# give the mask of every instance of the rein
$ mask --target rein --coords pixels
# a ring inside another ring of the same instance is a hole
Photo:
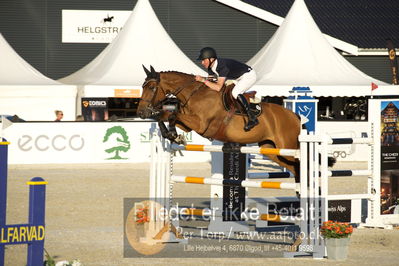
[[[185,103],[180,106],[184,108],[187,104],[192,96],[198,91],[202,84],[201,84],[198,86],[194,89],[193,89],[188,97],[185,102]],[[182,86],[178,91],[178,92],[174,94],[175,96],[179,93],[184,89],[184,86]],[[194,81],[190,81],[190,83],[192,82]]]

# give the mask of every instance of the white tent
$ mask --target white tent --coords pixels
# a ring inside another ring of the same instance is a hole
[[[0,65],[0,114],[7,115],[17,115],[24,120],[43,121],[51,121],[55,119],[55,110],[62,110],[64,113],[64,120],[75,120],[76,112],[76,100],[77,90],[76,86],[66,85],[53,80],[46,77],[21,58],[7,42],[0,33],[0,52],[1,56]]]
[[[399,86],[386,86],[388,84],[370,77],[351,64],[333,48],[319,29],[308,10],[303,0],[296,0],[287,15],[284,21],[269,41],[248,63],[257,71],[258,80],[254,88],[261,96],[288,96],[293,87],[310,87],[314,96],[355,96],[376,95],[399,94]],[[375,84],[379,87],[372,92],[371,83]]]
[[[139,0],[122,30],[112,42],[94,59],[87,65],[73,74],[59,80],[60,82],[79,85],[81,97],[116,97],[117,91],[128,91],[136,90],[136,94],[141,95],[141,88],[146,76],[141,65],[145,65],[149,69],[150,64],[154,67],[156,71],[166,71],[173,70],[193,74],[200,74],[205,75],[205,73],[186,56],[178,47],[169,36],[158,19],[148,0]]]

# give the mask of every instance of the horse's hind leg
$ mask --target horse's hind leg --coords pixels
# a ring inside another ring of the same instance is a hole
[[[268,158],[275,162],[282,167],[287,168],[295,177],[295,182],[298,183],[300,182],[299,171],[299,160],[293,157],[289,157],[274,155],[267,155]],[[274,144],[266,143],[261,146],[263,148],[275,148]]]
[[[290,159],[288,159],[288,157],[279,156],[275,155],[268,155],[268,156],[271,160],[275,162],[280,166],[285,168],[291,172],[295,177],[295,181],[297,184],[300,180],[299,179],[299,160],[295,159],[296,158]]]

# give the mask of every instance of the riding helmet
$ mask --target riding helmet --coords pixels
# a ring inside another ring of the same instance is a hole
[[[217,56],[216,51],[211,47],[205,47],[200,50],[200,53],[197,59],[198,60],[202,60],[211,58],[215,58],[216,60]]]

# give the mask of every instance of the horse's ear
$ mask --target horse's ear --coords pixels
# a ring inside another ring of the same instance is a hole
[[[154,68],[153,68],[151,64],[150,67],[151,73],[155,74],[156,72]]]
[[[142,66],[147,76],[148,77],[150,73],[150,72],[143,64]]]

